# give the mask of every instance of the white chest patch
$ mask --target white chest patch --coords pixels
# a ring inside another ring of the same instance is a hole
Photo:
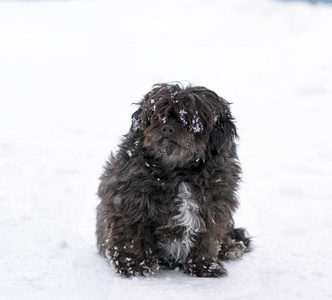
[[[173,225],[184,227],[184,233],[180,239],[169,240],[165,240],[159,244],[160,248],[167,254],[177,261],[184,260],[187,256],[193,244],[195,236],[199,231],[201,227],[201,220],[198,213],[199,207],[194,199],[191,198],[191,192],[190,187],[186,182],[180,183],[178,188],[179,192],[175,201],[180,204],[179,209],[179,213],[171,219],[176,223]]]

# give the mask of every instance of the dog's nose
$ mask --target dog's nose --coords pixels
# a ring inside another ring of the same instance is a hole
[[[168,124],[164,124],[166,125],[163,125],[161,129],[162,131],[163,136],[165,137],[169,137],[173,135],[175,131],[175,129],[172,125]]]

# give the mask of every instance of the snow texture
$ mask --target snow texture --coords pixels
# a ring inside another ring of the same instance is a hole
[[[222,1],[174,0],[156,2],[151,0],[123,1],[0,1],[0,243],[0,299],[183,299],[331,299],[332,261],[332,121],[332,47],[331,42],[332,6],[321,3],[249,0]],[[241,206],[235,216],[237,226],[246,227],[254,239],[254,252],[244,255],[242,260],[225,263],[230,276],[218,279],[194,278],[175,271],[160,271],[155,277],[127,279],[114,275],[114,268],[97,254],[95,243],[95,208],[98,202],[96,195],[101,168],[111,149],[115,150],[121,135],[127,132],[135,108],[131,103],[138,102],[154,83],[184,79],[210,88],[229,101],[239,129],[239,154],[244,174],[240,192]]]

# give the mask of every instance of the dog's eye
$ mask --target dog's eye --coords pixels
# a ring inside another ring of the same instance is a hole
[[[177,120],[178,118],[177,114],[173,111],[169,111],[171,112],[168,112],[168,119],[170,119]]]

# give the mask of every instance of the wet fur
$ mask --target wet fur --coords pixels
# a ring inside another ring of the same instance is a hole
[[[203,87],[183,87],[178,84],[158,84],[144,96],[132,118],[132,125],[128,134],[124,136],[117,153],[111,156],[106,163],[98,191],[101,202],[97,208],[97,244],[100,254],[106,256],[113,265],[118,273],[124,276],[147,276],[155,274],[161,267],[179,268],[188,274],[201,277],[219,277],[227,274],[221,260],[240,258],[249,248],[250,240],[243,229],[234,229],[232,215],[239,203],[236,192],[239,186],[241,170],[236,151],[236,143],[237,133],[233,118],[230,112],[229,103],[212,91]],[[162,133],[166,125],[174,129],[169,137]]]

